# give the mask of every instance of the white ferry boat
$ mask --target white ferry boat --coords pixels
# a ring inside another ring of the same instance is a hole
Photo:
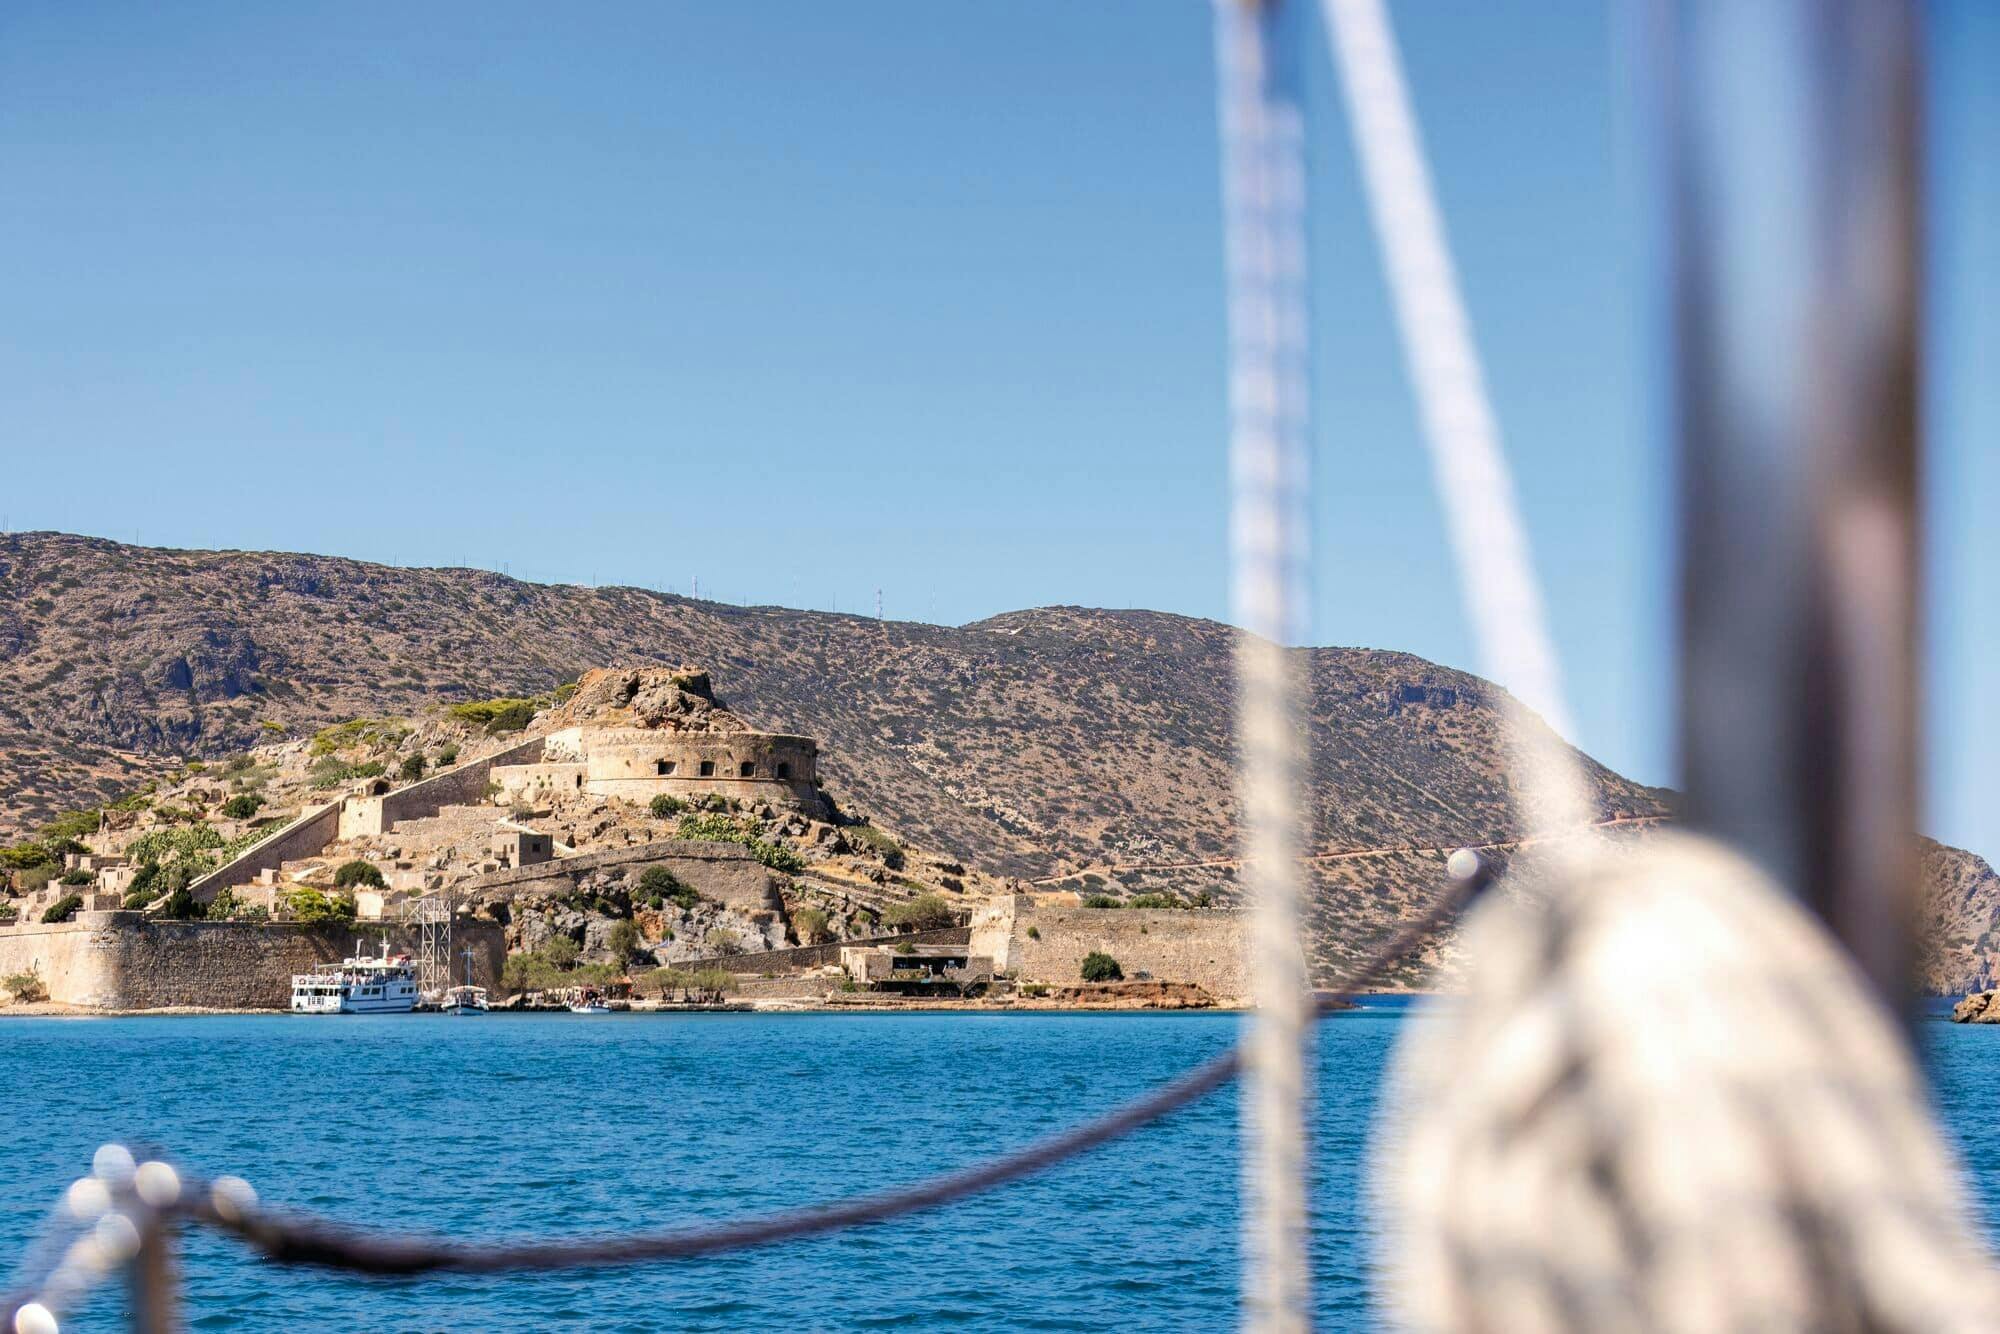
[[[291,1010],[296,1013],[320,1014],[343,1013],[408,1013],[414,1010],[418,994],[415,970],[407,955],[390,956],[388,940],[384,938],[382,956],[349,958],[338,964],[322,964],[311,973],[292,976]]]

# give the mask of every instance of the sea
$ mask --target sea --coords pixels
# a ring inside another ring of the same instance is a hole
[[[245,1176],[268,1204],[310,1211],[357,1227],[478,1238],[582,1238],[701,1223],[848,1197],[964,1166],[1101,1112],[1227,1047],[1242,1021],[1231,1014],[719,1014],[0,1019],[0,1268],[13,1265],[61,1191],[106,1139],[150,1147],[197,1173]],[[726,1256],[581,1273],[369,1280],[260,1262],[229,1238],[195,1232],[178,1257],[189,1330],[482,1330],[1227,1329],[1237,1320],[1239,1148],[1232,1090],[1044,1175],[927,1213],[844,1233]],[[1322,1023],[1317,1048],[1312,1255],[1317,1324],[1331,1330],[1375,1328],[1365,1181],[1377,1085],[1410,1002],[1386,997]],[[2000,1215],[2000,1028],[1953,1026],[1933,1007],[1918,1026],[1938,1105],[1989,1216]],[[65,1330],[123,1329],[124,1293],[114,1285],[95,1294],[62,1324]]]

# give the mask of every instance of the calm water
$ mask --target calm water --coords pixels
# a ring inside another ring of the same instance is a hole
[[[55,1194],[108,1135],[158,1144],[197,1170],[246,1175],[268,1199],[353,1221],[478,1235],[577,1234],[679,1223],[819,1200],[927,1175],[1073,1122],[1222,1049],[1238,1020],[1212,1015],[562,1016],[13,1020],[0,1023],[0,1259],[9,1264]],[[731,1257],[578,1276],[367,1282],[252,1264],[228,1241],[197,1236],[185,1259],[191,1329],[855,1329],[896,1327],[1217,1329],[1234,1323],[1237,1209],[1233,1097],[1223,1095],[1053,1174],[947,1210],[868,1230]],[[1335,1018],[1322,1028],[1317,1156],[1316,1293],[1323,1328],[1367,1327],[1365,1226],[1354,1201],[1375,1080],[1403,1014],[1394,1003]],[[2000,1093],[2000,1030],[1924,1024],[1942,1107],[1994,1213],[2000,1209],[2000,1141],[1987,1131]],[[66,1328],[115,1329],[122,1317],[118,1294],[106,1292]]]

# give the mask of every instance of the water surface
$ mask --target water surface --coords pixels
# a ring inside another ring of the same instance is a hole
[[[10,1020],[0,1024],[0,1259],[9,1265],[57,1192],[108,1136],[159,1145],[196,1171],[245,1175],[267,1199],[355,1223],[487,1237],[591,1234],[696,1222],[845,1196],[953,1168],[1087,1117],[1223,1049],[1237,1032],[1235,1015],[957,1015],[397,1016]],[[859,1231],[732,1256],[586,1274],[374,1282],[257,1264],[223,1238],[195,1236],[183,1261],[190,1329],[371,1328],[388,1330],[1074,1328],[1219,1329],[1235,1323],[1238,1212],[1234,1096],[1227,1092],[1063,1169],[957,1206]],[[1315,1158],[1315,1297],[1322,1328],[1367,1328],[1367,1226],[1355,1199],[1376,1081],[1405,1009],[1393,1001],[1334,1018],[1321,1027]],[[1939,1101],[1992,1213],[2000,1187],[2000,1144],[1986,1131],[2000,1086],[2000,1030],[1926,1022],[1922,1034],[1935,1059]],[[106,1292],[65,1328],[120,1328],[120,1294]]]

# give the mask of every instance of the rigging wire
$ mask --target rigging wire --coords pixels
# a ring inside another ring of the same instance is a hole
[[[1591,823],[1591,804],[1581,764],[1563,737],[1573,734],[1559,664],[1517,495],[1479,359],[1389,20],[1380,0],[1322,0],[1323,13],[1342,87],[1368,204],[1423,425],[1424,436],[1484,674],[1511,687],[1505,705],[1512,724],[1512,761],[1519,800],[1530,835],[1577,831]]]

